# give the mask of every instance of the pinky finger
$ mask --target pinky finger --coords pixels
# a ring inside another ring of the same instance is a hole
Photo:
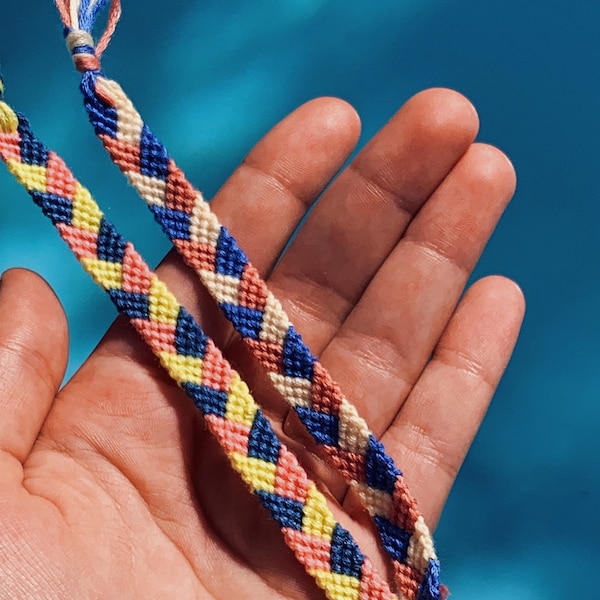
[[[510,280],[500,277],[489,277],[475,283],[466,294],[449,323],[436,347],[432,358],[414,387],[408,399],[382,438],[383,443],[404,471],[406,479],[430,528],[434,528],[459,469],[477,432],[514,348],[524,315],[524,300],[521,290]]]

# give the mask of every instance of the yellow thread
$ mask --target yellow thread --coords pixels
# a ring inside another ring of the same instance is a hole
[[[151,281],[150,289],[148,293],[149,303],[149,315],[151,321],[163,323],[167,324],[176,325],[180,307],[176,300],[163,282],[159,280],[154,276]]]
[[[317,489],[313,482],[309,488],[303,512],[302,527],[302,531],[307,534],[318,536],[330,541],[336,522],[331,513],[324,497]]]
[[[3,133],[13,133],[17,131],[18,127],[18,118],[14,111],[4,102],[0,101],[0,131]],[[3,86],[0,90],[1,94],[3,91]]]
[[[101,220],[103,215],[96,203],[93,200],[89,191],[78,182],[77,181],[73,198],[72,213],[72,225],[78,228],[96,233],[99,231]]]
[[[339,600],[358,600],[360,596],[360,581],[354,577],[325,571],[316,570],[309,573],[317,580],[320,587],[326,590],[328,598]]]
[[[175,354],[171,352],[164,351],[157,354],[162,364],[173,378],[179,383],[192,383],[198,385],[202,385],[202,374],[203,362],[200,358]]]
[[[227,402],[225,418],[248,426],[252,426],[258,408],[251,397],[246,383],[242,381],[239,375],[235,373],[229,387],[229,394]]]
[[[93,278],[96,282],[106,290],[121,289],[122,285],[122,264],[116,263],[90,258],[84,258],[80,260],[84,268]]]
[[[38,165],[30,165],[14,160],[8,160],[7,165],[9,170],[17,179],[24,186],[30,191],[46,193],[46,167]]]
[[[243,479],[250,487],[254,491],[264,491],[270,493],[275,493],[275,482],[277,465],[260,459],[246,456],[233,452],[229,454],[229,456],[234,468],[239,472]]]

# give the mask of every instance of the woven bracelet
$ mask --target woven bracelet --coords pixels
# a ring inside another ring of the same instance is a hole
[[[375,524],[383,547],[391,559],[399,592],[409,600],[438,600],[448,593],[439,581],[439,563],[435,554],[432,538],[400,471],[325,369],[305,345],[281,306],[234,239],[221,224],[201,195],[185,177],[165,148],[145,123],[119,85],[105,76],[98,60],[109,42],[120,15],[120,0],[100,0],[92,3],[79,0],[56,0],[64,23],[67,43],[77,68],[82,74],[81,88],[87,113],[97,135],[111,158],[147,203],[159,223],[187,264],[196,270],[202,282],[252,353],[261,363],[275,388],[295,411],[325,457],[345,478],[356,491]],[[107,28],[96,48],[91,33],[94,23],[103,8],[110,8]]]

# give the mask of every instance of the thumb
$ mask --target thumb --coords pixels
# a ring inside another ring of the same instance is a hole
[[[42,278],[33,272],[22,269],[11,269],[2,276],[0,287],[0,398],[0,461],[16,459],[22,463],[26,460],[37,437],[63,379],[68,359],[68,329],[65,313],[54,292]]]

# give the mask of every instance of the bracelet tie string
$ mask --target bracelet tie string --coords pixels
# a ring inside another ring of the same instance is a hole
[[[121,15],[121,9],[120,0],[60,0],[54,0],[64,25],[64,31],[67,47],[72,56],[76,69],[81,73],[100,70],[100,59],[112,36]],[[110,7],[106,29],[97,44],[94,43],[91,32],[97,18],[110,1]]]
[[[145,201],[185,262],[197,272],[202,282],[256,359],[261,363],[274,387],[294,410],[328,462],[340,472],[355,491],[373,520],[383,547],[391,560],[399,593],[409,600],[439,600],[447,597],[447,590],[439,582],[440,570],[431,535],[401,472],[326,370],[308,349],[291,323],[281,304],[270,291],[235,240],[220,223],[201,194],[186,178],[162,144],[145,123],[119,84],[107,78],[98,68],[88,68],[73,54],[77,68],[82,70],[81,90],[87,114],[96,134],[114,162]],[[58,0],[59,9],[70,36],[79,26],[90,35],[96,19],[104,7],[110,6],[108,26],[99,43],[105,49],[116,27],[120,10],[120,0],[98,0],[85,6],[83,0]]]
[[[233,468],[278,524],[287,545],[330,600],[405,600],[396,596],[359,549],[351,534],[336,521],[323,496],[298,462],[296,457],[279,439],[255,402],[246,384],[221,354],[219,349],[136,251],[132,244],[123,238],[103,214],[88,190],[77,181],[62,159],[37,139],[25,117],[15,112],[3,99],[4,85],[0,76],[0,158],[53,224],[85,270],[107,293],[119,312],[125,315],[171,377],[184,391],[200,411],[209,430],[223,449]]]

